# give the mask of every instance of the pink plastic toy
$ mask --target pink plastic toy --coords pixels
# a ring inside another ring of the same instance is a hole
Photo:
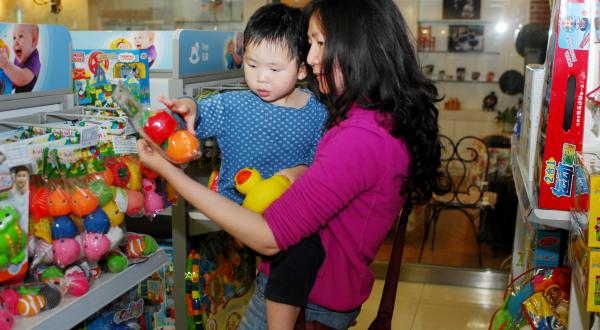
[[[68,282],[69,289],[69,293],[74,296],[77,297],[81,296],[88,292],[89,288],[89,282],[85,274],[82,269],[78,266],[74,266],[66,270],[66,274],[65,276]]]
[[[11,330],[14,324],[14,319],[13,315],[9,312],[5,310],[0,309],[0,330]]]
[[[128,199],[127,215],[132,216],[140,215],[140,214],[144,207],[144,198],[143,194],[139,191],[129,190],[125,190],[127,191]]]
[[[85,255],[88,261],[95,263],[110,249],[110,242],[106,235],[99,233],[84,233],[83,235],[82,242]]]
[[[53,254],[54,261],[58,266],[63,268],[73,263],[79,259],[81,255],[80,243],[77,239],[73,238],[61,238],[63,239],[54,240],[52,244]]]
[[[1,291],[0,294],[0,302],[2,307],[7,311],[14,315],[17,315],[17,306],[16,308],[17,303],[20,298],[20,294],[16,291],[12,289],[8,288],[6,289]]]
[[[160,211],[163,207],[163,201],[161,196],[155,192],[156,186],[154,181],[144,178],[143,182],[144,204],[145,214],[150,215],[154,215]]]

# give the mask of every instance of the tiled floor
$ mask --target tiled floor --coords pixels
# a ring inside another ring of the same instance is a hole
[[[491,317],[494,312],[502,304],[502,290],[479,289],[416,283],[400,282],[398,288],[392,326],[393,330],[446,330],[487,329]],[[358,318],[358,324],[350,329],[362,330],[367,328],[375,317],[383,288],[383,280],[376,280],[371,296],[363,305],[361,312]]]

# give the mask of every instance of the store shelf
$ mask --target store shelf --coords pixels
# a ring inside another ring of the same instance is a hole
[[[484,111],[481,109],[468,109],[452,110],[448,110],[440,109],[438,119],[441,120],[455,121],[459,120],[464,121],[478,121],[476,122],[485,121],[495,121],[496,116],[498,112],[492,111]]]
[[[460,55],[479,55],[483,54],[488,55],[500,55],[500,51],[496,52],[485,51],[481,52],[473,51],[458,52],[454,51],[445,51],[439,50],[433,51],[417,50],[418,53],[426,54],[431,53],[451,54]]]
[[[190,235],[199,235],[212,232],[220,231],[222,230],[217,224],[212,221],[201,212],[197,210],[192,211],[188,212],[189,222],[189,226],[188,230]],[[172,208],[170,207],[161,211],[158,215],[167,216],[172,216]]]
[[[519,208],[523,217],[527,222],[540,224],[563,229],[569,229],[570,212],[547,209],[541,209],[537,208],[538,203],[537,198],[533,192],[533,188],[536,182],[529,181],[525,181],[521,166],[519,164],[519,159],[515,147],[517,144],[513,137],[511,152],[511,165],[514,181],[519,202]]]
[[[96,280],[88,293],[81,297],[64,297],[60,305],[53,309],[42,313],[34,317],[29,318],[19,317],[17,318],[13,329],[70,329],[90,316],[162,267],[167,264],[167,256],[164,250],[161,249],[156,252],[145,262],[129,266],[124,272],[113,274],[109,273],[105,273],[97,280]]]

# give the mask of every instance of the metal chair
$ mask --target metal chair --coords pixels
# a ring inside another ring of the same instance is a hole
[[[481,217],[485,208],[490,204],[485,195],[486,191],[489,156],[487,145],[482,139],[472,136],[461,137],[455,144],[449,137],[441,135],[440,137],[442,148],[442,163],[439,171],[443,172],[443,177],[450,188],[449,192],[443,195],[434,195],[430,202],[425,206],[425,219],[424,234],[418,260],[421,261],[424,248],[430,232],[432,232],[431,249],[434,250],[437,225],[441,212],[447,210],[457,210],[463,213],[471,224],[478,247],[478,257],[479,267],[483,264],[481,248],[476,222],[477,217]]]

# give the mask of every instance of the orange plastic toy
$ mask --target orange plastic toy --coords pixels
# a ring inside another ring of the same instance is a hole
[[[186,130],[179,130],[173,134],[169,137],[167,143],[166,152],[170,159],[175,163],[181,164],[193,160],[196,155],[200,152],[199,147],[199,142],[194,134]]]
[[[71,205],[72,213],[80,217],[86,216],[94,211],[98,206],[99,202],[98,198],[87,189],[83,188],[77,188],[71,197]]]
[[[61,216],[68,215],[71,211],[71,206],[70,197],[67,192],[60,188],[56,188],[55,190],[51,192],[48,196],[48,210],[51,216]]]

